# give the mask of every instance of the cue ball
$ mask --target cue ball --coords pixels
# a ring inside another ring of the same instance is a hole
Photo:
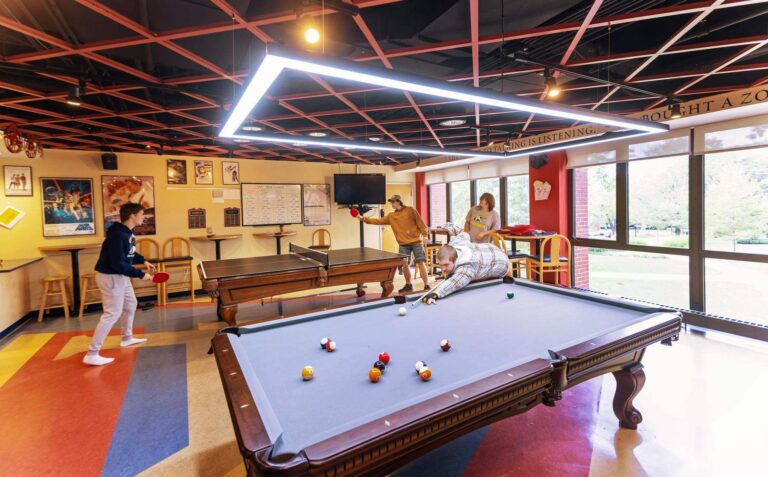
[[[427,366],[425,362],[421,361],[417,361],[415,364],[415,368],[417,373],[419,373],[422,368],[426,366]]]
[[[326,346],[326,350],[329,352],[333,352],[336,349],[337,345],[335,341],[333,340],[329,340]]]
[[[329,341],[329,338],[325,337],[321,339],[320,345],[322,349],[326,349],[327,345]]]
[[[432,377],[432,373],[430,368],[426,366],[423,366],[419,372],[419,376],[422,380],[423,381],[428,381]]]
[[[380,370],[376,368],[372,368],[369,372],[369,378],[372,383],[375,383],[379,381],[382,375],[381,371]]]
[[[303,381],[307,381],[313,379],[313,378],[315,374],[314,368],[311,366],[305,366],[304,368],[303,366],[301,373]]]
[[[443,339],[440,343],[440,348],[445,352],[447,352],[451,347],[450,343],[447,339]]]
[[[389,363],[390,359],[389,353],[383,352],[379,354],[379,360],[383,362],[385,365]]]
[[[399,315],[401,316],[405,316],[407,313],[407,309],[404,307],[400,307],[398,311]]]

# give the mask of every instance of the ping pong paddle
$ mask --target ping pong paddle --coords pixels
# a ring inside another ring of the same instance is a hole
[[[358,217],[359,213],[359,211],[358,210],[354,208],[350,208],[350,215],[354,218]]]
[[[160,271],[162,272],[158,272],[152,276],[152,281],[155,283],[160,284],[158,283],[163,283],[169,280],[170,276],[169,272],[164,272]]]

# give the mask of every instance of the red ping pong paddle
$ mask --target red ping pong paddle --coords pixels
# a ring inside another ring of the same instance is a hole
[[[152,276],[152,281],[155,283],[163,283],[169,280],[170,276],[169,272],[164,272],[160,271],[162,272],[158,272]]]
[[[354,208],[350,208],[350,215],[354,218],[358,217],[359,213],[359,211],[358,210]]]

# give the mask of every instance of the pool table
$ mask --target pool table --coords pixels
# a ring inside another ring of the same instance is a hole
[[[513,283],[507,279],[476,283],[432,306],[411,306],[417,297],[385,299],[301,315],[281,320],[220,330],[213,339],[213,347],[237,439],[249,475],[382,475],[474,429],[528,410],[540,403],[553,406],[565,389],[611,371],[618,382],[613,407],[622,427],[634,429],[643,417],[633,406],[633,399],[645,383],[641,361],[646,347],[657,342],[669,344],[678,338],[681,328],[680,313],[596,294],[519,280]],[[371,383],[367,374],[381,351],[389,352],[391,360],[378,383]],[[413,365],[418,360],[425,361],[434,372],[430,381],[421,381]],[[333,353],[321,349],[320,339],[330,337],[339,345]],[[313,380],[302,381],[301,369],[310,364],[317,372]],[[438,344],[445,338],[451,341],[452,348],[444,353]],[[404,317],[397,312],[402,305],[408,310]]]

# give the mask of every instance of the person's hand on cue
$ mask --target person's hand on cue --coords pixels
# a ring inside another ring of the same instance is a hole
[[[432,305],[437,303],[438,296],[436,293],[432,292],[433,293],[429,293],[422,298],[423,302],[428,305]]]

